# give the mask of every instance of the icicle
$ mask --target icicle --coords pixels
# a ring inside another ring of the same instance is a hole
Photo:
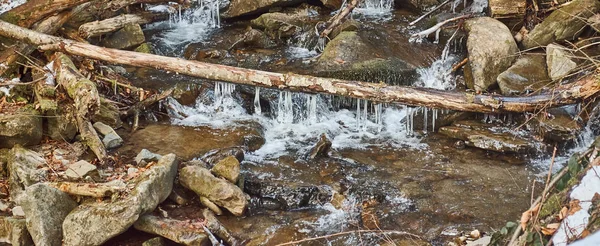
[[[427,132],[428,122],[428,109],[427,107],[423,107],[424,120],[422,121],[424,121],[424,125],[423,129],[426,133]]]
[[[260,87],[255,87],[255,91],[254,106],[254,113],[257,115],[261,115],[262,111],[261,112],[260,97]]]
[[[432,116],[432,132],[435,132],[435,122],[436,124],[438,110],[437,109],[433,109]]]
[[[317,95],[310,95],[309,98],[309,114],[308,118],[310,123],[312,124],[317,123]]]
[[[367,108],[368,104],[368,102],[366,99],[364,102],[363,113],[362,111],[363,115],[363,116],[361,120],[362,122],[362,130],[365,130],[366,126],[366,123],[368,119],[367,120],[368,112],[367,113],[368,106]]]
[[[358,130],[360,127],[360,121],[361,111],[360,113],[361,109],[360,105],[361,103],[361,99],[357,99],[357,104],[356,121],[357,124],[356,127]]]
[[[283,123],[283,93],[281,90],[279,93],[278,101],[278,105],[277,109],[278,111],[277,116],[277,120],[279,123]]]

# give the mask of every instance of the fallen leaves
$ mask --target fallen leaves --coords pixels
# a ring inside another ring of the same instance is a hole
[[[541,232],[545,235],[552,235],[556,232],[560,225],[560,223],[551,223],[553,224],[549,224],[544,227],[541,228]]]
[[[537,214],[539,210],[540,204],[538,203],[535,207],[531,208],[523,213],[521,217],[520,223],[522,230],[526,230],[525,229],[527,226],[527,224],[532,217]]]

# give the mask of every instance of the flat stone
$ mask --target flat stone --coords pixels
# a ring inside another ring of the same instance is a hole
[[[238,180],[240,175],[240,164],[238,160],[233,156],[230,156],[218,162],[211,170],[212,173],[216,176],[221,177],[235,184]]]
[[[154,161],[158,161],[162,156],[158,154],[153,153],[150,151],[146,149],[142,149],[139,153],[134,159],[137,164],[140,165],[144,165],[144,163],[148,163]]]
[[[79,179],[84,177],[92,172],[96,171],[97,167],[94,165],[84,160],[80,160],[80,161],[74,163],[68,166],[68,169],[65,171],[65,175],[70,178],[75,179]]]
[[[108,125],[102,122],[95,122],[93,125],[97,132],[103,136],[113,133],[115,133],[114,129]]]
[[[527,0],[489,0],[489,7],[490,17],[497,19],[505,23],[507,27],[513,31],[518,30],[523,26],[523,20],[525,16],[527,5]]]
[[[565,47],[555,44],[549,44],[546,48],[546,61],[548,68],[548,74],[552,80],[557,80],[561,79],[566,76],[577,67],[577,63],[570,58],[574,55],[568,51]]]
[[[510,133],[509,131],[501,132],[488,130],[494,126],[490,125],[478,126],[473,126],[469,123],[473,121],[463,121],[461,122],[457,122],[452,126],[441,127],[438,132],[447,136],[465,141],[466,145],[482,149],[504,153],[525,153],[536,150],[538,147],[533,139],[525,139]]]
[[[163,218],[152,215],[145,215],[135,222],[134,227],[135,229],[164,237],[174,242],[185,245],[201,245],[208,244],[209,240],[202,226],[203,225],[200,221],[196,222],[192,221],[182,221],[169,218]]]

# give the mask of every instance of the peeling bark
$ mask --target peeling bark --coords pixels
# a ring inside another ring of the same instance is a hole
[[[91,124],[90,119],[98,110],[100,106],[100,97],[94,83],[82,75],[80,73],[67,55],[58,52],[54,61],[54,68],[56,72],[56,80],[67,92],[69,96],[74,100],[74,104],[76,111],[76,118],[78,129],[83,140],[86,144],[94,153],[100,161],[104,161],[107,156],[105,148],[96,131]]]
[[[449,91],[403,86],[394,86],[383,84],[325,78],[289,73],[285,74],[206,63],[156,55],[111,49],[73,41],[39,33],[4,22],[0,22],[0,35],[6,36],[38,45],[44,50],[58,50],[66,53],[119,64],[159,69],[207,79],[276,89],[310,93],[322,93],[368,100],[384,103],[399,103],[414,106],[422,106],[463,111],[489,113],[533,111],[575,103],[593,96],[600,91],[600,83],[594,75],[583,78],[576,82],[556,87],[551,91],[531,96],[509,97],[494,95],[481,95],[464,92]]]
[[[167,19],[169,14],[167,14],[139,13],[141,14],[127,14],[107,19],[100,21],[89,22],[84,24],[79,27],[79,36],[86,38],[94,37],[113,32],[118,30],[129,24],[140,24],[138,25],[147,24],[158,20]]]

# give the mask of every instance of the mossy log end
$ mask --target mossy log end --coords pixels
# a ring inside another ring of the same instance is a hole
[[[461,111],[491,113],[536,111],[542,109],[576,103],[596,95],[600,90],[600,83],[596,75],[588,76],[569,84],[562,85],[537,95],[527,96],[510,97],[495,95],[480,95],[470,93],[404,86],[393,86],[380,83],[373,83],[326,78],[288,73],[284,74],[222,65],[142,53],[105,48],[43,34],[19,27],[6,22],[0,21],[0,35],[22,40],[37,45],[44,50],[58,50],[72,55],[76,55],[118,64],[159,69],[207,79],[268,88],[301,92],[329,94],[368,100],[383,103],[397,103],[414,106],[420,106]]]
[[[104,161],[107,156],[105,148],[96,131],[93,127],[90,121],[91,117],[98,112],[100,105],[100,97],[94,83],[79,73],[79,72],[69,57],[62,53],[56,52],[54,62],[54,68],[56,72],[56,80],[67,92],[67,93],[74,101],[76,112],[77,125],[81,136],[85,143],[95,154],[100,161]]]

